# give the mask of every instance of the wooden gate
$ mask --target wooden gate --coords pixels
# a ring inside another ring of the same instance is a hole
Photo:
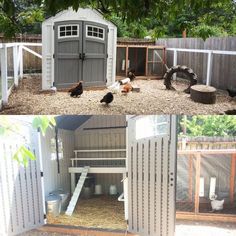
[[[140,235],[151,236],[174,236],[175,218],[175,200],[176,166],[176,116],[147,116],[145,117],[139,117],[128,120],[128,194],[129,216],[129,231]]]
[[[44,216],[43,207],[44,203],[42,193],[40,163],[39,157],[36,161],[30,161],[28,167],[26,168],[18,164],[13,158],[14,153],[19,147],[19,142],[15,142],[14,137],[9,140],[0,140],[0,151],[1,155],[0,159],[0,203],[1,207],[0,214],[0,235],[16,235],[40,226],[44,224]],[[37,155],[38,150],[32,146],[27,148],[29,149]]]

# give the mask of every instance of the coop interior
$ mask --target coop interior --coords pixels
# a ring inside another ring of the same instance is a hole
[[[125,174],[126,144],[126,116],[105,117],[101,116],[60,116],[56,118],[58,130],[50,129],[42,140],[43,149],[44,183],[44,187],[48,224],[79,226],[95,228],[125,230],[126,226],[123,193],[123,179]],[[61,198],[60,204],[57,202]]]
[[[165,70],[164,64],[166,59],[166,52],[164,47],[156,46],[144,46],[130,45],[126,46],[122,45],[118,45],[117,50],[117,54],[116,73],[118,77],[122,77],[126,76],[128,71],[133,69],[137,78],[162,78],[164,74]]]
[[[183,150],[181,146],[182,142],[179,143],[179,149],[177,169],[177,182],[176,205],[176,211],[187,216],[192,214],[197,215],[209,215],[209,220],[215,220],[215,216],[223,217],[232,216],[236,215],[236,184],[235,171],[236,165],[235,142],[227,140],[217,141],[213,138],[203,141],[189,141],[188,145]]]

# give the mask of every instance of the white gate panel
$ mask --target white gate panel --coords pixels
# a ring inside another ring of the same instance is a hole
[[[157,134],[151,137],[147,137],[140,139],[136,139],[136,121],[143,117],[138,117],[128,120],[128,191],[129,217],[128,221],[129,225],[129,231],[140,235],[151,236],[174,236],[175,216],[175,191],[176,169],[176,116],[168,116],[166,120],[166,133],[159,135]]]
[[[0,162],[0,202],[1,206],[0,217],[0,235],[16,235],[40,226],[44,224],[43,202],[42,197],[40,163],[38,157],[36,161],[30,161],[27,168],[21,166],[12,158],[15,152],[18,148],[17,144],[12,144],[2,141],[0,144],[1,161]],[[33,152],[35,152],[35,148],[28,148]]]

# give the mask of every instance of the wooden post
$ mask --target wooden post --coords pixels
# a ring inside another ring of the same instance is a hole
[[[129,58],[128,60],[129,56],[129,48],[127,45],[126,50],[126,64],[125,69],[126,67],[125,71],[126,75],[124,76],[127,76],[128,72],[128,62]]]
[[[148,47],[146,47],[146,61],[145,72],[145,76],[148,76]]]
[[[184,29],[182,33],[182,38],[187,38],[187,29]]]
[[[18,57],[18,49],[16,44],[13,48],[13,55],[14,71],[14,84],[17,88],[18,86],[18,63],[17,65]]]
[[[175,49],[174,52],[173,62],[173,66],[177,66],[177,49]],[[176,77],[176,72],[173,76],[173,80],[176,80],[177,76]]]
[[[199,200],[200,184],[200,179],[201,163],[201,155],[202,154],[198,153],[196,155],[196,168],[195,185],[195,214],[198,214],[199,212],[199,202],[200,204]]]
[[[3,48],[1,50],[1,72],[2,92],[2,101],[3,105],[6,105],[8,102],[8,79],[7,70],[8,72],[7,63],[7,48],[5,44],[3,44]]]
[[[211,85],[211,81],[212,71],[212,52],[209,52],[208,55],[207,71],[207,78],[206,85],[209,86]]]
[[[189,162],[189,175],[188,173],[189,177],[189,191],[188,195],[189,197],[189,201],[192,202],[193,198],[193,155],[190,155],[189,160],[188,158]]]
[[[235,183],[236,167],[236,153],[234,153],[233,155],[232,153],[231,161],[231,165],[230,180],[230,204],[234,204],[234,193]]]

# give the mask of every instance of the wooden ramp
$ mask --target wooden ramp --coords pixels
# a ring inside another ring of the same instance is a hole
[[[81,175],[79,179],[76,187],[72,197],[65,213],[65,214],[70,216],[72,215],[74,210],[79,197],[86,178],[89,170],[89,168],[90,167],[86,166],[82,169]]]

